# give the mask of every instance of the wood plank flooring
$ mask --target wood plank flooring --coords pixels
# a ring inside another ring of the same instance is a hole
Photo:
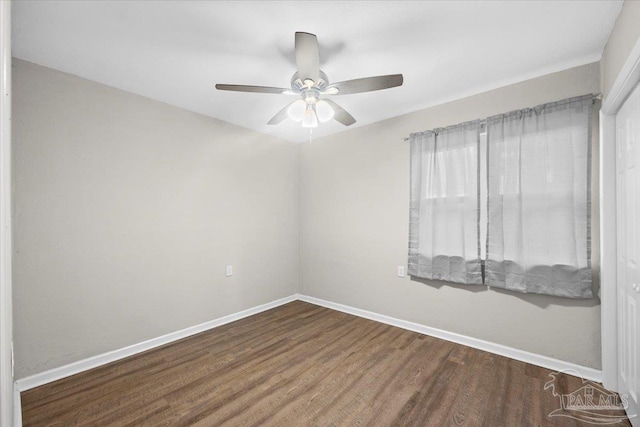
[[[401,426],[587,426],[571,418],[547,416],[560,405],[559,398],[543,387],[550,379],[549,370],[467,347],[298,301],[120,361],[21,393],[24,426]],[[576,390],[582,386],[580,378],[560,374],[555,391],[561,394]],[[616,425],[631,425],[626,421]]]

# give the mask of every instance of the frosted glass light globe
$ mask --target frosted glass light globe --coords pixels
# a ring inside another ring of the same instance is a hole
[[[308,104],[304,113],[304,117],[302,121],[302,127],[309,128],[314,128],[318,126],[318,120],[315,109],[313,104]]]
[[[323,123],[328,121],[333,118],[335,113],[332,107],[326,101],[320,100],[316,103],[316,110],[317,116],[319,121]]]
[[[306,103],[301,99],[291,104],[287,110],[288,115],[293,121],[299,122],[303,120],[305,116]]]

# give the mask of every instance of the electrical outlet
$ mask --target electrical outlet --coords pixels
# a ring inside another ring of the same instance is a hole
[[[402,278],[405,277],[405,267],[403,266],[398,266],[397,271],[397,276]]]
[[[227,267],[226,265],[226,276],[228,277],[232,276],[233,272],[233,268],[232,265],[228,265]]]

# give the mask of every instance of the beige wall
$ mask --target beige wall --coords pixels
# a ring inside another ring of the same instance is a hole
[[[396,278],[397,266],[407,263],[409,203],[409,145],[401,139],[410,133],[458,123],[582,94],[599,92],[599,65],[594,63],[539,78],[341,133],[300,146],[300,293],[489,341],[595,368],[600,368],[600,308],[598,300],[573,300],[537,295],[527,295],[476,287]]]
[[[298,258],[301,293],[596,368],[600,366],[600,309],[597,301],[578,301],[395,278],[397,265],[406,265],[408,224],[409,150],[402,138],[415,132],[599,90],[599,64],[587,65],[349,131],[299,146],[24,61],[14,60],[14,243],[16,372],[18,378],[149,339],[295,293],[298,289]],[[234,264],[234,277],[224,278],[226,264]]]
[[[294,144],[20,60],[13,61],[14,196],[14,293],[16,372],[18,378],[132,344],[293,294],[297,291],[298,149]],[[225,278],[225,265],[234,264],[234,277]]]
[[[604,50],[601,61],[602,77],[602,89],[605,96],[609,93],[614,82],[632,50],[640,38],[640,1],[636,0],[625,0],[621,11],[617,18],[615,25]]]

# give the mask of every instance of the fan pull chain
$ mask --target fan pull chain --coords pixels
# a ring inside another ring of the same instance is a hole
[[[311,144],[312,140],[312,128],[309,128],[309,144]]]

